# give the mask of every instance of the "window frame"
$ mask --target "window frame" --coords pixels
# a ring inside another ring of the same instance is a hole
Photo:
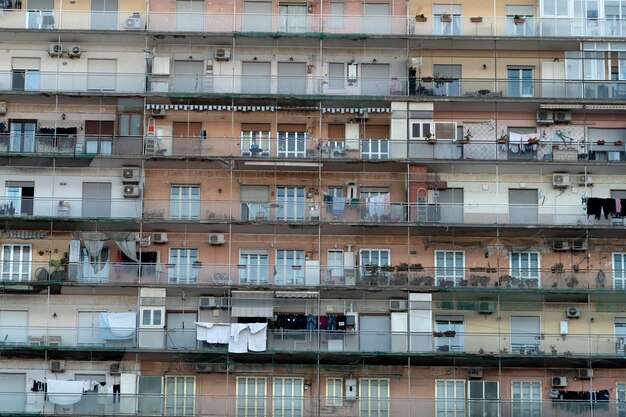
[[[466,397],[467,387],[466,380],[456,379],[435,379],[435,414],[439,417],[463,417],[466,413]],[[449,389],[448,384],[453,384],[454,398],[448,398]],[[461,394],[461,398],[457,398],[459,393]],[[452,409],[448,406],[452,403]],[[440,383],[442,383],[443,387],[440,387]],[[457,386],[461,383],[461,387]],[[441,398],[439,394],[443,394]],[[443,410],[439,409],[443,406]],[[460,410],[458,407],[460,403]]]
[[[0,265],[1,265],[1,273],[2,281],[28,282],[33,280],[32,261],[33,244],[3,243],[1,249],[2,249]],[[16,248],[19,248],[20,260],[14,261],[13,256]],[[18,279],[16,280],[12,279],[17,275],[13,272],[16,265],[17,264],[19,271],[17,274]],[[29,248],[28,259],[24,260],[24,249]],[[10,259],[5,259],[5,253],[8,248],[9,251]],[[26,275],[26,280],[20,279]],[[23,272],[26,265],[27,272]],[[7,266],[9,270],[7,273]]]
[[[434,255],[435,275],[436,285],[441,285],[442,279],[447,286],[448,281],[453,281],[453,286],[459,286],[464,279],[465,281],[465,267],[466,263],[465,256],[465,251],[449,250],[435,250]],[[446,266],[448,256],[452,257],[453,266]],[[443,265],[439,265],[440,260],[438,258],[439,254],[443,255]],[[462,266],[457,265],[459,254],[461,257]],[[460,274],[457,272],[460,270]]]
[[[170,187],[169,205],[170,209],[170,219],[175,220],[196,220],[200,219],[201,201],[201,194],[202,190],[200,184],[171,184]]]
[[[325,405],[333,407],[338,407],[343,406],[343,387],[344,381],[342,377],[326,377],[326,390]]]
[[[269,251],[266,249],[239,248],[239,265],[244,268],[239,268],[239,278],[240,284],[251,285],[264,285],[268,284],[270,272],[269,255]],[[257,258],[257,264],[252,267],[249,261],[253,258]],[[253,271],[255,280],[250,280]],[[245,277],[245,282],[241,280]]]
[[[186,415],[195,416],[195,406],[196,380],[195,376],[165,375],[163,381],[163,392],[164,402],[163,407],[164,415],[178,415],[176,416]],[[168,381],[173,380],[174,389],[175,389],[174,393],[171,396],[168,387]],[[183,379],[183,393],[178,393],[178,381]],[[192,383],[192,392],[188,394],[189,383]],[[168,407],[172,408],[173,413],[168,412]],[[191,409],[188,413],[189,403],[191,401]],[[182,401],[183,405],[179,405]],[[183,411],[180,411],[181,407]]]
[[[390,387],[390,378],[359,378],[359,417],[387,417],[391,416]],[[377,382],[378,392],[377,398],[371,399],[370,396],[373,380]],[[385,397],[381,399],[381,383],[385,382],[386,388]],[[367,390],[363,388],[366,381],[369,385]],[[372,404],[376,405],[377,402],[378,406],[372,411]],[[386,403],[386,410],[380,407]]]
[[[266,416],[267,410],[267,377],[237,376],[236,379],[236,417],[262,417]],[[262,402],[262,412],[258,413],[257,412],[258,407],[251,412],[249,412],[248,402],[250,399],[248,398],[250,389],[249,382],[254,381],[253,387],[255,391],[252,396],[252,401],[256,402],[254,407],[258,406],[257,401],[260,401],[256,392],[260,381],[263,381],[263,392],[261,400]],[[244,384],[246,392],[242,393],[240,387],[240,381],[244,381]],[[240,410],[240,400],[244,401],[245,405],[243,413]]]
[[[611,258],[611,265],[613,281],[613,289],[626,289],[626,252],[613,252]],[[621,258],[621,268],[617,267],[618,262],[616,262],[618,257]],[[620,286],[616,285],[620,282]]]
[[[140,329],[161,329],[165,327],[165,307],[151,306],[140,306]],[[158,311],[160,314],[160,322],[156,323],[154,320],[156,315],[154,313]],[[149,323],[145,325],[144,321],[146,318],[146,313],[149,312],[148,318]]]
[[[511,383],[511,417],[540,417],[542,413],[542,381],[534,381],[512,380]],[[531,396],[530,398],[523,398],[523,388],[521,384],[530,384],[529,388]],[[516,398],[515,388],[516,384],[520,384],[519,392],[520,392],[520,397]],[[533,393],[538,393],[539,396],[536,400]]]
[[[304,413],[304,379],[300,377],[274,377],[272,381],[272,409],[273,417],[303,417]],[[287,389],[285,381],[290,381],[291,394],[285,392],[289,389]],[[282,392],[278,393],[277,384],[278,382],[282,382]],[[299,403],[299,409],[297,406]]]
[[[509,254],[509,274],[514,277],[517,278],[522,282],[537,278],[537,284],[539,288],[541,285],[541,256],[539,251],[511,251]],[[523,268],[521,257],[526,254],[529,258],[524,262],[528,265]],[[514,269],[514,255],[518,256],[519,265]],[[533,268],[532,266],[532,257],[536,257],[537,266]]]

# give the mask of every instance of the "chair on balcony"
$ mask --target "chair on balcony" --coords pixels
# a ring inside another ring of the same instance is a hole
[[[41,346],[44,344],[45,338],[44,336],[28,336],[28,345],[31,346]]]
[[[57,347],[61,346],[62,342],[62,337],[60,336],[49,336],[48,345],[52,347]]]
[[[215,284],[222,285],[232,285],[233,283],[230,279],[229,274],[224,272],[218,272],[213,275],[213,281]]]

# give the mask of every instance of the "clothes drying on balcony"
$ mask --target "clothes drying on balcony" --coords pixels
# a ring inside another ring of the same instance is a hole
[[[267,350],[267,323],[222,323],[194,322],[197,327],[197,332],[196,339],[202,341],[215,344],[228,344],[228,352],[234,353],[261,352]]]
[[[107,340],[121,340],[130,339],[135,336],[137,323],[137,312],[126,312],[124,313],[100,313],[100,338]]]
[[[83,381],[65,381],[49,379],[47,381],[47,393],[49,401],[54,404],[61,405],[71,405],[81,401],[83,394]]]
[[[342,217],[344,214],[346,200],[345,197],[334,197],[332,201],[332,215],[335,217]]]
[[[587,203],[586,212],[587,216],[594,216],[596,220],[600,220],[602,214],[604,214],[604,218],[607,219],[611,216],[615,216],[618,215],[624,217],[626,216],[626,199],[602,198],[597,198],[591,197],[586,199],[586,205]]]
[[[386,216],[389,216],[390,212],[390,197],[389,193],[386,193],[370,197],[366,201],[366,207],[368,214],[370,218]]]

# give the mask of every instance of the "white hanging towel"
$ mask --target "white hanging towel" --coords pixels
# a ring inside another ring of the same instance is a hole
[[[50,402],[59,405],[71,405],[80,401],[82,397],[84,384],[83,381],[71,381],[51,380],[47,380],[47,394]]]
[[[267,350],[267,323],[249,323],[250,335],[248,338],[248,350],[252,352],[261,352]]]

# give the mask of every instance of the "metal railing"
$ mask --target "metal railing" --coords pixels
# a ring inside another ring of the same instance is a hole
[[[331,417],[335,416],[350,417],[364,416],[365,410],[370,417],[374,411],[378,417],[400,416],[405,417],[429,417],[447,414],[494,417],[522,417],[530,415],[548,417],[620,417],[624,411],[624,406],[611,391],[610,398],[596,397],[597,401],[585,400],[512,400],[507,398],[497,399],[468,399],[463,392],[452,398],[434,399],[430,397],[420,397],[407,398],[381,388],[374,398],[362,394],[354,398],[337,397],[331,398],[321,395],[307,395],[294,389],[294,394],[288,397],[289,405],[303,417]],[[194,384],[196,394],[148,393],[110,395],[102,393],[88,392],[74,405],[56,405],[46,395],[45,391],[33,392],[24,391],[0,394],[0,412],[11,416],[30,415],[58,415],[95,416],[109,415],[164,416],[171,415],[195,417],[206,416],[212,417],[275,416],[282,410],[280,406],[287,401],[284,396],[261,395],[211,395],[200,379],[195,379]],[[314,384],[316,392],[325,392],[323,382]],[[226,375],[216,375],[216,380],[226,380]],[[281,374],[274,371],[273,376],[278,378]],[[594,386],[595,391],[613,386],[598,388]],[[545,384],[550,386],[550,381],[546,380]],[[294,377],[301,379],[300,373]],[[263,383],[271,385],[271,380]],[[284,375],[291,378],[295,376]]]
[[[95,11],[3,9],[0,28],[42,30],[137,31],[219,33],[232,32],[272,33],[276,32],[293,33],[319,33],[350,34],[361,33],[383,35],[414,34],[428,36],[489,36],[512,37],[620,37],[626,36],[626,20],[617,16],[601,18],[551,17],[522,16],[517,19],[513,16],[441,16],[407,16],[405,6],[400,10],[394,9],[393,14],[369,14],[357,2],[358,11],[354,14],[332,13],[319,13],[315,3],[282,14],[271,11],[263,13],[251,13],[223,12],[224,9],[235,10],[231,1],[225,2],[218,8],[194,12],[162,12],[168,5],[158,1],[152,1],[150,13],[145,10]]]
[[[541,357],[625,357],[624,336],[598,333],[566,334],[531,333],[489,332],[482,333],[460,332],[454,330],[421,332],[357,329],[359,330],[333,329],[312,327],[297,329],[268,328],[266,338],[261,337],[259,343],[267,348],[260,352],[343,352],[347,353],[380,352],[391,354],[426,353],[441,355],[460,354]],[[207,343],[195,327],[189,328],[170,326],[162,329],[134,327],[130,328],[88,327],[38,326],[15,326],[1,325],[0,330],[0,350],[23,349],[75,349],[112,351],[128,349],[208,351],[226,351],[229,343]]]
[[[206,263],[198,261],[191,263],[117,262],[105,260],[94,263],[84,260],[68,263],[62,267],[43,261],[23,261],[7,262],[0,272],[0,285],[30,285],[40,291],[50,284],[100,284],[104,285],[129,284],[181,285],[227,287],[321,287],[391,289],[398,288],[411,289],[445,287],[452,287],[481,290],[487,288],[514,289],[612,289],[626,289],[626,275],[620,271],[581,268],[578,264],[563,265],[558,268],[540,268],[518,271],[507,268],[478,267],[464,268],[425,267],[420,264],[399,264],[395,266],[376,266],[370,265],[359,267],[308,266],[304,263],[297,263],[289,266],[267,263],[258,265]],[[441,304],[443,309],[466,308],[466,304]]]

